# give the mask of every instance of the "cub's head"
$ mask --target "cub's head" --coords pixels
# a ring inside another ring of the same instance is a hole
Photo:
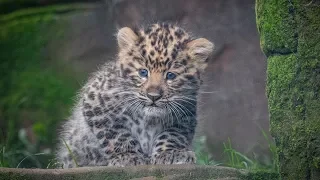
[[[136,101],[136,105],[141,105],[147,115],[155,115],[162,116],[169,113],[174,113],[178,115],[188,114],[188,109],[196,104],[196,97],[200,82],[200,73],[204,70],[207,65],[207,61],[214,48],[214,44],[204,38],[192,39],[182,28],[168,24],[163,23],[161,24],[154,24],[145,29],[134,31],[127,27],[120,29],[117,35],[119,49],[118,62],[121,72],[121,76],[125,79],[129,85],[128,91],[132,91]]]

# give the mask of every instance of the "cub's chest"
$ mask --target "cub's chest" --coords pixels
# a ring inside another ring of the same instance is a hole
[[[144,121],[141,121],[139,125],[137,124],[133,125],[131,129],[133,137],[137,139],[142,149],[143,153],[147,155],[151,155],[153,143],[156,137],[162,130],[162,128],[160,124],[149,124]]]

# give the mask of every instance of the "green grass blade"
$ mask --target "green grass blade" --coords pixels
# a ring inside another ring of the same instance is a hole
[[[67,147],[68,151],[70,154],[77,168],[78,167],[79,167],[75,157],[70,148],[67,144],[64,139],[62,139],[66,147]]]

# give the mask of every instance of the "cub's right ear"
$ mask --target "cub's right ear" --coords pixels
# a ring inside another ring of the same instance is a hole
[[[207,64],[207,60],[208,58],[212,53],[214,49],[214,44],[206,39],[204,38],[200,38],[192,41],[187,44],[189,54],[193,60],[192,62],[193,62],[196,68],[202,71],[206,68]]]
[[[138,37],[136,33],[134,33],[134,31],[128,27],[123,27],[125,28],[122,28],[118,31],[117,36],[118,45],[120,49],[126,48],[131,46],[135,44],[135,43],[138,39]]]

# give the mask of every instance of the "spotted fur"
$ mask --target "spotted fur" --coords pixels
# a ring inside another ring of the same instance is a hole
[[[120,29],[117,36],[119,49],[118,57],[116,63],[108,63],[91,77],[80,93],[78,102],[73,111],[72,115],[64,126],[64,130],[60,136],[62,141],[57,152],[57,158],[63,165],[65,169],[77,166],[122,166],[146,164],[176,164],[195,163],[195,157],[190,148],[196,125],[196,115],[197,93],[200,86],[200,74],[206,67],[208,58],[213,49],[213,44],[204,38],[193,39],[181,28],[170,24],[160,23],[137,30],[133,30],[127,27]]]

